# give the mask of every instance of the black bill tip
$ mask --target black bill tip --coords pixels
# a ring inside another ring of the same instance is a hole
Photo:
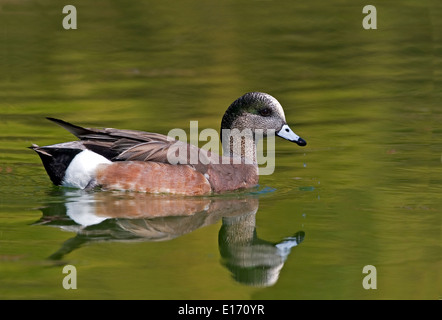
[[[294,142],[299,146],[306,146],[307,144],[307,143],[304,139],[300,138],[296,141]]]

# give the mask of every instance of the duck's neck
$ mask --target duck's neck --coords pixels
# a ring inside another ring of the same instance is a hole
[[[230,157],[237,157],[241,158],[244,163],[249,164],[257,164],[256,144],[257,144],[256,140],[253,133],[250,129],[247,129],[240,131],[237,129],[228,130],[222,129],[222,137],[223,155]]]

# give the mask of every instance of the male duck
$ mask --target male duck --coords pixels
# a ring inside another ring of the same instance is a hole
[[[161,134],[130,130],[120,130],[111,128],[101,129],[84,128],[57,119],[47,118],[66,129],[81,140],[40,147],[36,145],[29,147],[38,153],[49,176],[55,185],[80,188],[90,188],[98,186],[107,189],[129,190],[156,193],[169,193],[189,195],[200,195],[253,187],[258,184],[258,168],[256,158],[256,144],[260,131],[264,137],[272,130],[276,135],[305,147],[306,142],[292,131],[287,124],[282,106],[275,98],[266,93],[252,92],[240,97],[231,104],[223,116],[221,125],[224,156],[214,155],[195,146],[184,143]]]

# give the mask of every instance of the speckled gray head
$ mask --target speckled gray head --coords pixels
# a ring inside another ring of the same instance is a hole
[[[264,134],[268,130],[273,130],[279,136],[285,139],[296,143],[300,146],[305,146],[307,142],[293,132],[287,124],[285,117],[284,111],[280,103],[273,97],[267,93],[257,92],[250,92],[240,97],[231,104],[224,115],[221,124],[221,131],[224,129],[237,129],[241,131],[249,128],[253,131],[258,129],[263,130]]]

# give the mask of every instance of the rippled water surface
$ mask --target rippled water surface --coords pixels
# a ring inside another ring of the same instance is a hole
[[[63,30],[60,1],[0,1],[0,299],[417,299],[440,299],[442,138],[441,77],[441,8],[437,1],[395,1],[370,3],[377,7],[377,30],[362,29],[362,7],[368,3],[360,1],[195,1],[72,1],[77,8],[78,30]],[[189,198],[116,192],[89,192],[53,187],[37,155],[27,148],[33,143],[44,145],[73,140],[71,134],[44,119],[48,115],[85,126],[112,127],[167,133],[172,127],[188,130],[190,120],[198,120],[199,130],[219,127],[222,115],[231,102],[248,91],[265,91],[276,97],[284,107],[288,124],[309,143],[304,149],[280,138],[276,142],[276,168],[272,176],[261,176],[257,189],[211,197]],[[63,266],[73,265],[77,272],[77,290],[63,289]],[[363,289],[364,269],[367,264],[376,267],[376,289]]]

